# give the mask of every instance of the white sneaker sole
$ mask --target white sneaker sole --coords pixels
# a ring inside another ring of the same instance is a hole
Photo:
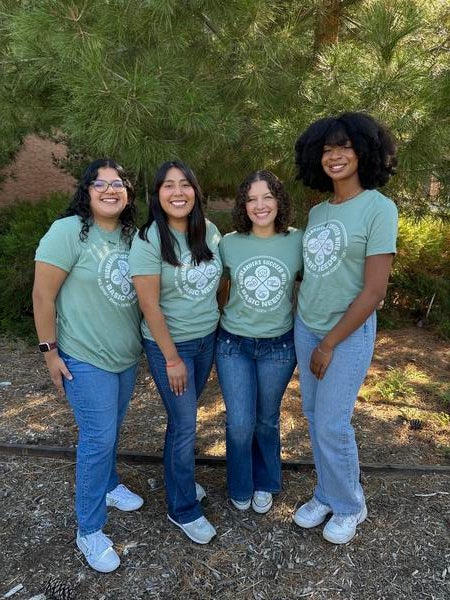
[[[216,534],[215,531],[208,540],[201,539],[197,538],[190,533],[184,526],[184,525],[177,522],[168,515],[167,516],[168,520],[170,521],[182,530],[188,538],[195,542],[195,543],[204,545],[209,543],[211,540]]]
[[[356,527],[360,524],[366,519],[368,514],[366,505],[364,505],[364,508],[357,522],[353,532],[346,536],[336,536],[330,535],[327,531],[325,526],[323,534],[324,539],[334,544],[345,544],[352,540],[356,533]]]

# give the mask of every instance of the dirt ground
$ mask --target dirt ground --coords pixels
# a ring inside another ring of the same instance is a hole
[[[428,331],[412,327],[404,330],[379,333],[373,362],[355,409],[354,424],[360,448],[361,463],[450,464],[450,431],[450,344],[441,340]],[[74,446],[76,442],[76,430],[70,409],[65,401],[56,396],[42,357],[33,347],[0,339],[0,442],[63,446]],[[143,360],[139,374],[135,394],[122,432],[121,448],[141,452],[162,453],[165,427],[165,411]],[[225,411],[214,369],[200,401],[198,417],[197,453],[202,456],[225,456],[224,433]],[[295,372],[283,399],[281,423],[283,458],[291,460],[311,458],[306,422],[301,413],[298,376]],[[411,419],[419,417],[421,422],[419,429],[411,429]],[[383,384],[390,381],[392,389],[383,392]],[[1,382],[11,384],[2,387]]]
[[[146,499],[141,511],[126,514],[112,509],[106,531],[112,537],[123,564],[115,574],[101,575],[88,568],[74,545],[75,523],[73,512],[74,464],[68,460],[0,455],[0,598],[15,588],[23,586],[10,596],[14,600],[43,600],[46,581],[54,575],[75,589],[77,600],[137,600],[149,598],[288,600],[300,598],[327,599],[421,599],[448,600],[450,596],[450,474],[390,474],[362,472],[370,515],[350,545],[334,546],[323,540],[320,527],[302,531],[291,520],[296,506],[309,498],[315,481],[312,471],[284,471],[284,488],[267,515],[236,511],[227,500],[225,468],[198,467],[197,479],[209,492],[204,512],[217,528],[217,536],[206,548],[192,543],[166,519],[161,465],[120,465],[123,481]],[[373,365],[356,407],[354,422],[359,442],[361,463],[450,465],[447,387],[450,383],[450,346],[427,331],[414,328],[380,334]],[[0,340],[0,443],[23,443],[47,446],[75,446],[76,433],[67,403],[56,399],[39,353],[23,344]],[[122,449],[158,453],[162,450],[165,418],[158,396],[143,364],[122,437]],[[199,409],[197,452],[207,456],[224,456],[224,412],[216,380],[213,372]],[[299,398],[298,383],[294,376],[283,401],[282,420],[283,459],[309,459],[309,444]]]

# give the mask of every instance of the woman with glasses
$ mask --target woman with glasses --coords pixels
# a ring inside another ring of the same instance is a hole
[[[198,399],[205,385],[212,367],[216,329],[219,316],[216,294],[222,270],[218,250],[220,234],[215,225],[205,219],[202,207],[202,193],[194,173],[181,160],[163,163],[155,175],[147,221],[134,238],[130,256],[130,270],[143,314],[142,331],[149,368],[167,412],[167,425],[164,450],[164,471],[169,520],[177,526],[193,541],[200,544],[207,544],[217,532],[205,517],[199,501],[204,492],[194,481],[194,450]]]
[[[135,192],[124,170],[114,160],[100,159],[91,163],[82,175],[71,203],[62,217],[55,221],[41,241],[37,250],[33,296],[34,314],[40,349],[43,353],[52,380],[61,396],[66,395],[74,414],[79,430],[76,466],[76,513],[78,525],[76,543],[93,569],[102,572],[111,572],[119,566],[120,560],[112,546],[112,542],[102,531],[107,519],[107,505],[129,512],[141,507],[143,499],[120,483],[116,468],[116,453],[120,428],[133,392],[141,349],[140,316],[136,294],[129,275],[128,257],[132,238],[135,231]]]
[[[358,525],[366,519],[367,510],[360,478],[358,452],[351,420],[358,393],[370,364],[374,347],[376,328],[376,308],[385,296],[391,266],[396,249],[397,211],[395,204],[376,189],[387,183],[396,166],[396,148],[389,131],[366,113],[345,113],[336,117],[323,118],[311,124],[298,139],[295,147],[298,176],[308,188],[330,193],[330,198],[311,208],[303,242],[304,276],[300,289],[295,327],[295,342],[299,368],[303,410],[308,421],[317,477],[317,484],[312,497],[295,512],[294,519],[299,527],[310,528],[319,525],[331,514],[323,530],[323,538],[335,544],[345,544],[354,537]]]

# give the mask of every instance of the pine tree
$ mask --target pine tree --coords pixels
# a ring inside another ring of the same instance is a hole
[[[448,43],[450,10],[445,0],[231,0],[225,3],[217,0],[30,0],[0,2],[1,11],[3,80],[0,103],[3,116],[0,132],[10,146],[22,131],[63,132],[72,150],[72,168],[77,159],[111,155],[133,169],[139,178],[150,177],[158,163],[174,156],[184,159],[196,170],[204,188],[211,194],[230,194],[249,170],[269,167],[291,185],[293,178],[293,145],[298,134],[315,118],[346,110],[367,110],[388,124],[399,140],[400,160],[399,175],[393,180],[390,191],[404,209],[421,213],[429,209],[430,177],[439,182],[440,195],[433,197],[434,210],[449,211],[450,124],[448,102],[450,88]]]

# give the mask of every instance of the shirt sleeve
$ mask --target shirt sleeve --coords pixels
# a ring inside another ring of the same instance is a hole
[[[61,219],[54,222],[48,231],[41,240],[35,254],[35,261],[44,262],[60,268],[69,273],[80,257],[80,240],[79,235],[81,228],[78,221],[69,220],[70,219]]]
[[[154,230],[150,230],[147,235],[149,241],[140,239],[138,232],[134,237],[131,248],[129,258],[130,276],[148,275],[161,275],[162,267],[162,261],[159,240],[155,234]]]
[[[384,198],[383,201],[374,213],[372,220],[369,227],[368,237],[366,251],[366,256],[371,256],[379,254],[383,254],[396,253],[396,244],[398,228],[398,213],[396,205],[389,198]]]
[[[206,221],[207,227],[207,236],[214,247],[218,247],[217,246],[222,238],[222,236],[219,230],[215,224],[208,220]]]

